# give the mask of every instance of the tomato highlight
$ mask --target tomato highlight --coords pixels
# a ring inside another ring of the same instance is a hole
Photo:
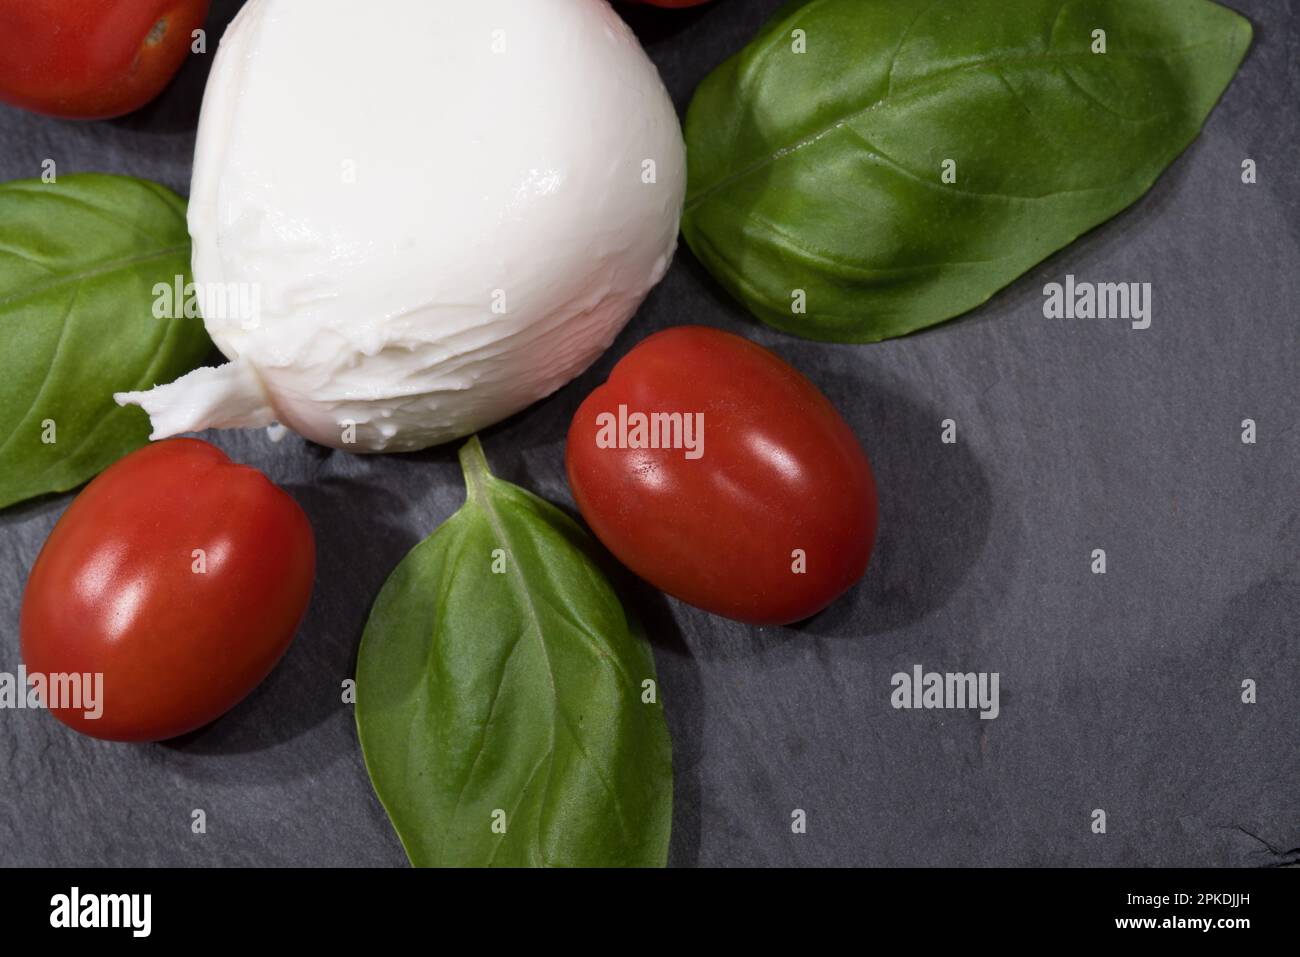
[[[41,702],[62,722],[87,736],[122,741],[162,740],[197,729],[229,710],[266,677],[288,648],[306,610],[314,576],[316,550],[309,520],[298,504],[257,470],[233,463],[216,447],[195,439],[175,439],[147,446],[118,461],[90,483],[60,518],[31,569],[24,594],[20,622],[22,656],[29,676],[44,675],[48,694],[75,687],[80,701],[61,696]],[[86,701],[101,688],[101,700]]]
[[[877,532],[877,497],[869,462],[850,427],[815,385],[775,354],[738,336],[703,327],[677,327],[649,337],[619,362],[606,382],[583,402],[569,427],[565,464],[578,508],[597,536],[620,561],[661,590],[708,611],[753,624],[788,624],[814,615],[853,585],[866,569]]]

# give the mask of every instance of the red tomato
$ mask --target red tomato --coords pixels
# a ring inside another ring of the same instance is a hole
[[[175,75],[191,48],[193,31],[204,25],[210,0],[0,0],[0,100],[41,113],[67,118],[90,119],[111,117],[131,112],[153,99]]]
[[[22,656],[30,674],[102,674],[102,717],[86,718],[84,707],[50,707],[60,721],[89,736],[114,740],[163,740],[198,728],[229,710],[263,680],[287,649],[307,607],[315,568],[314,538],[308,519],[296,502],[255,469],[233,464],[221,450],[195,439],[176,439],[149,445],[116,463],[91,482],[60,518],[35,563],[26,586],[20,620]]]
[[[579,408],[568,432],[566,463],[570,484],[582,515],[607,548],[636,573],[669,594],[714,613],[754,624],[782,624],[801,620],[824,608],[863,576],[878,526],[876,490],[868,460],[850,427],[816,387],[778,356],[738,336],[703,327],[677,327],[648,337],[617,364],[607,383],[594,391]],[[682,413],[681,428],[637,430],[636,414]]]

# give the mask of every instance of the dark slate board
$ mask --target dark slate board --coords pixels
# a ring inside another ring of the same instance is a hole
[[[800,628],[749,629],[640,591],[633,602],[651,621],[677,764],[672,862],[679,865],[1268,865],[1300,845],[1300,571],[1298,386],[1300,275],[1300,7],[1275,0],[1233,0],[1256,23],[1256,46],[1201,137],[1136,207],[1046,262],[970,316],[902,341],[859,347],[816,344],[781,335],[757,323],[720,291],[686,250],[608,355],[578,381],[484,437],[499,474],[571,507],[561,462],[564,430],[579,401],[638,340],[667,325],[698,322],[737,331],[773,348],[811,376],[845,412],[873,457],[882,494],[879,548],[866,580],[847,598]],[[403,865],[405,857],[369,787],[339,683],[352,673],[361,629],[378,588],[406,550],[458,507],[464,494],[452,451],[364,459],[258,433],[208,436],[289,488],[313,518],[319,539],[319,578],[308,619],[286,660],[246,702],[209,728],[167,745],[127,746],[82,739],[41,712],[0,711],[0,863],[8,865]],[[96,169],[153,178],[185,193],[207,58],[195,57],[161,99],[136,116],[94,125],[59,122],[0,107],[0,178],[32,177],[51,156],[62,173]],[[726,0],[694,12],[631,11],[680,108],[704,74],[754,34],[779,0]],[[0,670],[17,670],[19,601],[26,574],[69,495],[14,506],[0,515]],[[1118,322],[1053,322],[1042,318],[1042,287],[1070,273],[1094,281],[1151,281],[1156,294],[1153,327],[1139,333]],[[891,709],[891,675],[919,663],[931,670],[1000,672],[1002,715]],[[217,2],[209,31],[219,36],[238,2]],[[1108,574],[1089,573],[1092,548],[1107,549]],[[1239,182],[1244,157],[1258,161],[1259,184]],[[1242,445],[1240,422],[1257,419],[1259,444]],[[958,422],[958,445],[939,443],[944,418]],[[1258,704],[1240,703],[1242,679],[1258,681]],[[1090,833],[1092,809],[1107,810],[1108,833]],[[191,809],[206,810],[207,834],[190,833]],[[807,834],[791,833],[794,808],[808,812]]]

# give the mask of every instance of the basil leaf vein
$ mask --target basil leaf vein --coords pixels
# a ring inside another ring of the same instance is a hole
[[[661,866],[666,862],[671,812],[671,750],[660,702],[643,702],[641,682],[655,679],[653,655],[592,557],[593,542],[566,514],[538,497],[492,476],[476,438],[460,452],[468,491],[465,505],[403,559],[380,593],[364,633],[357,669],[357,725],[371,781],[413,863],[422,866]]]
[[[787,332],[828,341],[875,341],[914,332],[972,309],[1044,258],[1136,201],[1197,134],[1250,46],[1249,21],[1207,0],[939,0],[919,7],[911,0],[796,0],[786,5],[751,44],[704,80],[685,120],[690,180],[682,232],[705,266],[761,319]],[[1092,52],[1097,28],[1106,31],[1106,53]],[[807,52],[793,52],[795,30],[803,30]],[[806,312],[791,309],[794,291],[803,290]],[[954,182],[941,178],[946,159],[956,163]]]
[[[159,185],[120,176],[81,174],[61,177],[57,182],[18,181],[0,185],[0,401],[9,414],[9,426],[0,439],[0,508],[40,494],[70,490],[148,440],[149,422],[139,409],[118,408],[111,395],[168,382],[200,364],[212,345],[198,319],[156,319],[152,311],[156,283],[188,282],[190,250],[184,200]]]

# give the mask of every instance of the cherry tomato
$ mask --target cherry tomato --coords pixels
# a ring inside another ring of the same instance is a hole
[[[73,119],[107,118],[131,112],[153,99],[175,75],[192,47],[192,32],[204,25],[210,0],[0,0],[0,100],[44,114]]]
[[[114,740],[161,740],[196,729],[225,713],[262,681],[286,651],[307,607],[315,569],[314,537],[308,519],[298,504],[257,470],[235,464],[219,449],[195,439],[174,439],[144,447],[112,465],[86,487],[59,520],[38,557],[26,585],[20,619],[21,650],[29,675],[102,675],[102,714],[94,719],[65,699],[44,702],[60,721],[89,736]]]
[[[775,354],[738,336],[703,327],[677,327],[646,338],[616,365],[608,381],[583,401],[570,427],[565,455],[569,482],[582,515],[605,546],[625,565],[665,592],[714,613],[754,624],[782,624],[801,620],[824,608],[863,576],[878,527],[876,489],[868,460],[853,432],[834,407],[812,383]]]

